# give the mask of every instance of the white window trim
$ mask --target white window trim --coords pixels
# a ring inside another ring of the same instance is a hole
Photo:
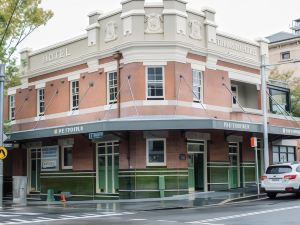
[[[194,87],[193,80],[193,71],[201,72],[200,73],[201,83],[200,87],[201,89],[200,96],[201,94],[200,102],[199,102],[198,98],[196,98],[194,94],[194,90],[192,90],[193,94],[192,92],[193,98],[193,102],[197,103],[203,103],[204,95],[204,80],[203,78],[205,77],[203,75],[204,73],[205,72],[197,69],[192,69],[192,88]]]
[[[37,89],[37,115],[38,117],[43,116],[44,116],[45,112],[45,88],[41,88]],[[44,111],[41,115],[40,108],[40,90],[43,89],[44,89]]]
[[[146,92],[146,100],[154,100],[156,99],[165,100],[165,67],[160,65],[153,65],[149,66],[146,66],[145,68],[146,82],[145,86]],[[148,96],[148,68],[159,68],[157,67],[162,68],[162,75],[163,91],[163,96]]]
[[[238,103],[237,102],[239,101],[238,92],[238,85],[232,84],[231,83],[230,90],[231,88],[231,87],[235,87],[236,89],[236,97],[235,95],[236,99],[236,104],[233,103],[233,96],[231,96],[231,97],[232,101],[231,99],[232,105],[234,107],[238,106]],[[233,94],[232,90],[231,91]]]
[[[62,145],[61,148],[62,149],[61,152],[61,161],[62,169],[73,169],[73,145]],[[64,149],[67,148],[70,147],[72,148],[72,166],[65,166],[64,163]]]
[[[117,104],[118,100],[117,98],[116,101],[111,101],[110,98],[109,82],[109,74],[112,73],[116,73],[114,72],[118,73],[117,72],[116,70],[111,70],[113,71],[106,72],[106,80],[107,86],[106,84],[107,90],[107,99],[106,97],[107,101],[107,105],[113,104],[111,105]],[[117,83],[118,81],[118,77],[117,78]],[[119,91],[117,88],[117,92]],[[118,82],[117,85],[118,87]],[[116,75],[118,76],[118,74]]]
[[[69,82],[70,92],[70,96],[69,94],[70,98],[70,109],[71,113],[72,111],[76,111],[75,112],[79,110],[79,103],[78,105],[78,109],[73,109],[73,100],[72,96],[73,98],[72,91],[72,83],[78,81],[78,89],[79,87],[79,80],[72,80]],[[78,94],[79,96],[79,93]]]
[[[291,60],[291,52],[289,51],[283,51],[285,52],[281,52],[280,55],[280,60],[283,61],[287,61]],[[288,59],[284,59],[283,56],[285,54],[289,53],[287,54],[289,54],[289,58]]]
[[[167,159],[166,150],[166,138],[147,138],[146,141],[146,166],[166,166],[166,160],[167,162],[166,157]],[[164,162],[160,163],[150,163],[149,160],[149,141],[164,141]]]
[[[16,119],[16,96],[14,93],[13,95],[9,95],[9,120],[11,121],[15,121]],[[14,96],[14,114],[15,114],[13,119],[12,117],[11,108],[12,110],[11,105],[11,97]]]

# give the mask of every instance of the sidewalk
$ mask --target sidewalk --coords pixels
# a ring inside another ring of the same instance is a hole
[[[59,201],[52,202],[40,201],[28,201],[28,206],[31,207],[43,206],[47,205],[52,206],[61,206],[73,208],[91,208],[111,210],[134,211],[145,211],[170,209],[203,207],[203,206],[223,204],[233,201],[237,201],[245,199],[252,199],[258,198],[256,191],[256,187],[252,187],[248,188],[241,188],[229,191],[207,192],[198,192],[191,194],[168,197],[163,198],[141,199],[113,200],[101,200],[79,201],[69,201],[64,204]]]

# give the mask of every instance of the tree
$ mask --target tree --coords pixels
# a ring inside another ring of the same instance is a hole
[[[276,66],[276,68],[272,70],[270,75],[270,79],[276,80],[283,81],[287,83],[290,89],[291,93],[291,112],[293,116],[300,117],[300,77],[295,77],[293,71],[279,71],[279,70]]]
[[[53,12],[49,10],[45,10],[40,7],[41,0],[0,0],[0,61],[6,64],[6,83],[5,88],[16,86],[21,84],[21,82],[19,74],[19,70],[16,64],[16,59],[14,56],[18,46],[35,30],[42,25],[45,25],[48,21],[53,16]]]

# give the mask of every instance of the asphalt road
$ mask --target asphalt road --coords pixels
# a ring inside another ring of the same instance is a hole
[[[19,208],[4,208],[0,213],[0,224],[28,224],[35,225],[47,224],[52,225],[75,224],[94,225],[98,224],[105,225],[125,225],[129,224],[138,225],[176,225],[178,224],[227,225],[300,225],[300,198],[293,195],[285,195],[273,200],[268,199],[256,201],[244,202],[219,206],[215,206],[196,208],[176,209],[166,210],[136,211],[127,211],[98,208],[97,205],[76,205],[66,208],[62,206],[46,206]]]

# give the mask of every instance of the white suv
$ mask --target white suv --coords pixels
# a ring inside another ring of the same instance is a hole
[[[268,197],[272,199],[276,198],[277,193],[299,193],[300,191],[300,162],[294,162],[292,163],[284,163],[280,164],[272,165],[268,167],[265,174],[261,178],[261,187],[264,192],[266,192]]]

